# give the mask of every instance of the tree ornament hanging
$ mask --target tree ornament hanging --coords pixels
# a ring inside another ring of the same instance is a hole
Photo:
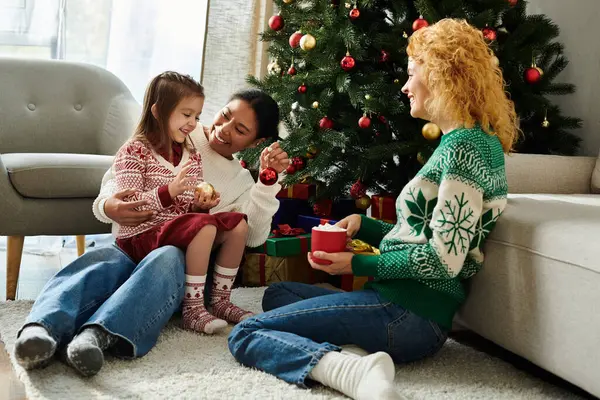
[[[284,22],[283,18],[279,15],[275,15],[270,18],[268,22],[269,26],[272,30],[277,31],[281,30],[284,26]]]
[[[309,159],[311,159],[315,157],[318,153],[319,151],[315,145],[310,145],[308,149],[305,157]]]
[[[317,109],[319,107],[319,103],[318,101],[314,101],[312,104],[312,108],[315,109]]]
[[[367,187],[359,180],[357,180],[352,186],[350,190],[350,194],[352,198],[357,199],[365,195],[366,193]]]
[[[355,4],[354,7],[349,13],[349,15],[350,19],[355,20],[359,18],[360,16],[360,12]]]
[[[302,50],[309,51],[313,49],[316,45],[316,40],[313,36],[309,34],[304,34],[306,35],[303,35],[300,41],[300,46]]]
[[[299,30],[291,35],[289,39],[289,43],[292,48],[296,48],[300,46],[300,41],[303,35]]]
[[[388,62],[390,57],[390,53],[385,50],[381,50],[379,60],[379,62],[383,63]]]
[[[508,0],[509,5],[512,7],[516,6],[518,4],[518,0]]]
[[[550,127],[550,123],[547,118],[547,110],[546,110],[544,119],[541,125],[542,125],[543,128],[548,128]]]
[[[403,37],[403,38],[407,39],[408,38],[408,34],[404,31],[402,35]]]
[[[295,166],[290,164],[287,168],[286,171],[286,172],[288,175],[292,175],[296,173],[297,171],[295,167]]]
[[[534,61],[531,67],[526,69],[524,72],[524,79],[527,83],[531,84],[535,84],[539,82],[541,80],[543,72],[540,68],[536,66]]]
[[[497,39],[497,34],[496,30],[490,27],[486,26],[486,27],[482,29],[482,31],[484,38],[490,42],[491,42]]]
[[[420,16],[418,19],[413,22],[412,26],[413,32],[415,32],[420,29],[425,27],[429,26],[429,23],[422,17],[424,16]]]
[[[296,75],[297,72],[295,68],[293,62],[292,64],[288,70],[287,73],[292,76]]]
[[[498,67],[500,62],[498,58],[495,56],[493,56],[491,62],[494,67]]]
[[[301,95],[302,94],[306,93],[307,89],[307,86],[304,84],[303,84],[298,87],[298,91]]]
[[[360,128],[366,129],[370,127],[371,123],[371,122],[370,118],[365,115],[363,115],[359,120],[358,124]]]
[[[278,64],[278,60],[276,59],[267,65],[267,70],[270,75],[280,75],[282,70],[280,65]]]
[[[299,157],[293,157],[292,160],[291,165],[293,165],[297,171],[303,170],[306,166],[306,162],[304,158],[297,156]]]
[[[399,84],[400,82],[401,81],[397,78],[393,80],[394,84]]]
[[[260,172],[259,177],[260,181],[265,185],[267,186],[271,186],[275,184],[276,183],[278,178],[278,174],[276,170],[271,167],[269,167]]]
[[[371,199],[369,196],[365,195],[355,200],[355,204],[357,208],[363,210],[367,210],[371,205]]]
[[[349,52],[347,50],[346,56],[341,60],[340,64],[342,69],[347,72],[353,69],[355,65],[355,60],[352,56],[351,57]]]
[[[422,129],[422,134],[424,138],[431,141],[436,140],[440,137],[441,133],[441,131],[439,127],[435,124],[431,122],[429,122],[424,125]]]
[[[329,118],[325,116],[319,121],[319,125],[321,129],[333,129],[334,125],[334,122]]]

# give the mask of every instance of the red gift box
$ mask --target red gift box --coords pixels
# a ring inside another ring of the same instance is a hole
[[[306,200],[310,197],[315,195],[316,191],[316,185],[312,184],[295,184],[283,189],[275,195],[278,198],[290,198]]]
[[[376,219],[384,221],[390,223],[396,223],[397,221],[396,207],[395,206],[396,201],[393,197],[385,196],[372,196],[372,201],[371,216]]]

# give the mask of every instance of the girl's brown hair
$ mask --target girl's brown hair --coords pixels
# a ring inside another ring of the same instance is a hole
[[[134,139],[144,141],[150,144],[156,151],[161,152],[165,151],[170,153],[171,149],[171,139],[168,133],[168,126],[169,118],[179,102],[186,97],[204,97],[204,91],[203,86],[190,76],[171,71],[166,71],[155,77],[148,86],[145,93],[141,118],[133,135]],[[155,105],[156,117],[152,114],[152,106]]]
[[[482,32],[463,20],[451,19],[443,19],[428,27],[420,29],[411,36],[407,50],[409,57],[422,66],[425,82],[431,94],[425,105],[429,114],[434,118],[444,115],[453,121],[462,122],[467,129],[479,123],[485,133],[498,136],[505,152],[510,152],[520,133],[519,122],[513,103],[508,97],[501,69],[494,62],[494,54],[484,40]]]

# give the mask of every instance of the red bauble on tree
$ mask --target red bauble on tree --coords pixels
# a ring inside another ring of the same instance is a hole
[[[278,174],[276,170],[271,167],[269,167],[260,172],[259,177],[260,180],[264,185],[271,186],[276,183],[278,178]]]
[[[298,92],[302,94],[306,93],[307,89],[306,85],[302,84],[302,85],[298,87]]]
[[[242,168],[247,169],[247,165],[246,161],[242,160],[240,160],[240,166],[241,164]]]
[[[360,118],[358,123],[359,127],[365,129],[370,127],[371,123],[371,122],[370,118],[365,115],[362,115],[364,116]]]
[[[381,123],[386,124],[387,124],[387,119],[384,117],[386,116],[380,115],[378,118]]]
[[[485,39],[489,41],[493,41],[496,40],[497,36],[497,33],[495,29],[488,27],[486,27],[482,29],[482,32]]]
[[[356,6],[349,12],[349,17],[353,20],[355,20],[359,18],[360,14],[360,12]]]
[[[319,122],[319,125],[321,129],[333,129],[334,125],[334,123],[332,120],[327,117],[323,117]]]
[[[300,39],[301,39],[303,35],[299,30],[291,35],[289,39],[289,43],[292,48],[296,48],[300,46]]]
[[[367,189],[365,185],[359,180],[353,184],[350,190],[350,194],[352,198],[357,199],[365,195]]]
[[[268,23],[270,28],[276,31],[277,31],[281,30],[284,26],[284,22],[283,18],[279,15],[274,15],[269,19]]]
[[[288,75],[296,75],[297,72],[293,64],[292,64],[288,70],[288,72],[287,70]]]
[[[286,172],[287,174],[292,175],[296,173],[296,167],[295,169],[294,165],[291,164],[287,167]]]
[[[530,84],[534,84],[538,83],[541,79],[542,75],[539,69],[534,66],[531,67],[526,69],[524,73],[524,78],[526,82]]]
[[[516,6],[518,2],[518,0],[508,0],[509,5],[512,6]]]
[[[381,50],[379,61],[383,63],[389,61],[390,55],[390,53],[385,50]]]
[[[421,16],[416,20],[414,21],[412,27],[414,32],[422,28],[429,26],[429,23]]]
[[[341,60],[340,64],[342,69],[345,71],[349,71],[353,69],[355,65],[355,59],[347,52],[345,57]]]
[[[305,168],[306,164],[306,162],[304,158],[300,157],[294,157],[292,160],[292,164],[290,165],[294,166],[295,170],[298,171],[302,170]]]

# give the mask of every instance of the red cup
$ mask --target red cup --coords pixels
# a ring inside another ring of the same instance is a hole
[[[342,231],[329,231],[317,229],[318,227],[312,227],[311,244],[311,252],[322,251],[329,253],[337,253],[346,251],[347,238],[347,234],[346,230]],[[311,256],[313,261],[318,264],[327,265],[331,264],[331,261],[317,258],[318,257]]]

